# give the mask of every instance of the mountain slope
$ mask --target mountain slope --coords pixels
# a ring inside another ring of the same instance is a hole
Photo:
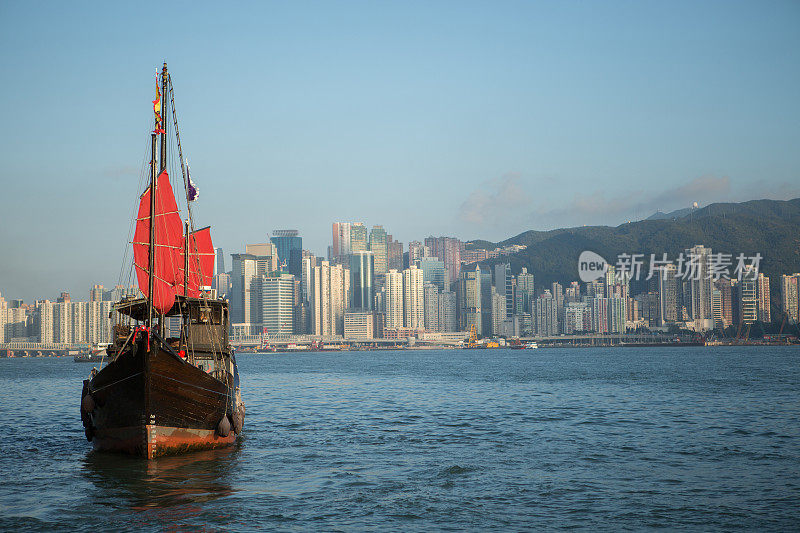
[[[515,275],[524,266],[535,274],[537,286],[548,286],[553,280],[565,284],[578,279],[577,262],[579,254],[586,249],[597,252],[613,265],[619,254],[641,253],[646,255],[667,253],[670,260],[675,260],[680,252],[696,244],[703,244],[714,251],[733,254],[734,258],[740,253],[750,256],[758,252],[762,254],[761,271],[771,278],[771,291],[774,296],[779,285],[779,275],[800,271],[800,198],[787,201],[758,200],[741,203],[719,203],[695,210],[683,218],[646,220],[624,224],[616,227],[590,226],[543,231],[528,231],[494,245],[523,244],[528,248],[514,255],[485,261],[481,265],[509,262]]]

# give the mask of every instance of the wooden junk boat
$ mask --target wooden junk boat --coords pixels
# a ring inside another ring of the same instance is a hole
[[[124,299],[114,305],[113,342],[107,347],[108,363],[83,382],[81,415],[87,439],[99,450],[115,450],[152,459],[159,456],[230,445],[241,432],[245,414],[239,387],[239,377],[234,353],[228,341],[229,313],[227,301],[218,298],[210,288],[215,257],[209,227],[194,231],[190,206],[198,194],[182,158],[170,78],[165,63],[156,83],[155,129],[151,137],[150,184],[141,196],[133,241],[133,263],[142,298]],[[171,109],[187,200],[188,221],[182,223],[167,171],[166,119]],[[161,94],[173,104],[161,115]],[[156,157],[157,136],[160,136],[160,161]]]

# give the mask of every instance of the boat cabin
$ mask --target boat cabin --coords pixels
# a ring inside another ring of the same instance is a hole
[[[220,362],[225,361],[224,367],[229,366],[231,351],[228,338],[229,320],[229,311],[227,301],[220,299],[197,298],[178,295],[171,309],[164,316],[159,315],[160,331],[165,334],[159,335],[170,348],[182,358],[199,368],[211,373],[217,369]],[[143,298],[122,300],[113,307],[118,314],[118,322],[114,328],[114,339],[109,351],[110,356],[124,350],[126,345],[130,345],[130,339],[136,327],[146,322],[148,310],[147,300]],[[166,318],[181,317],[180,336],[170,336],[166,326]]]

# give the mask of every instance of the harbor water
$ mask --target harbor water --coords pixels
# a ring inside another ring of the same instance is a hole
[[[0,530],[237,530],[336,531],[527,530],[569,528],[613,531],[658,528],[701,530],[788,530],[800,528],[800,347],[752,347],[624,348],[378,351],[238,355],[246,412],[245,433],[235,448],[148,461],[92,451],[84,437],[79,414],[81,383],[93,366],[66,359],[0,359],[0,410],[5,434],[0,455]]]

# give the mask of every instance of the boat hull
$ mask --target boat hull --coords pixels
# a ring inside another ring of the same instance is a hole
[[[89,396],[92,400],[82,401],[82,415],[87,437],[97,450],[118,451],[151,459],[157,457],[226,446],[235,442],[236,436],[235,427],[241,428],[241,420],[235,425],[236,416],[244,417],[243,406],[238,405],[232,375],[225,372],[226,380],[220,380],[171,353],[156,346],[147,346],[144,339],[122,354],[84,383],[83,399]],[[227,432],[221,425],[230,428]]]

